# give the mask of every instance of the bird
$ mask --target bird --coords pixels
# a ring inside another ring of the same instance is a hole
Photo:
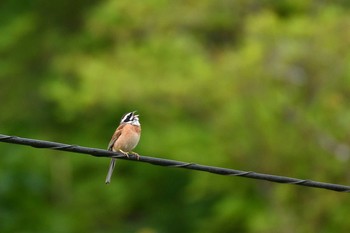
[[[107,150],[115,152],[120,152],[124,154],[129,158],[129,152],[135,155],[138,160],[140,156],[135,152],[132,151],[137,145],[140,139],[141,133],[141,126],[139,120],[139,115],[135,115],[136,111],[135,111],[124,114],[122,118],[119,125],[113,135],[108,145]],[[116,163],[116,158],[111,158],[110,164],[105,183],[108,184],[110,183],[112,174]]]

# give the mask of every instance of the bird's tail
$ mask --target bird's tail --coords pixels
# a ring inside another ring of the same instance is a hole
[[[113,171],[116,163],[116,159],[114,158],[112,158],[110,164],[106,179],[105,183],[108,184],[110,183],[112,174],[113,174]]]

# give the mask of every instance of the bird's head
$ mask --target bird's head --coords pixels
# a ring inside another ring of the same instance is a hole
[[[136,111],[134,111],[132,112],[126,113],[122,118],[120,124],[130,124],[138,126],[140,126],[139,117],[139,115],[135,115]]]

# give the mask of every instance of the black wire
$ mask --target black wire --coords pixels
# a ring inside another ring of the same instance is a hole
[[[209,166],[172,160],[144,156],[140,156],[139,159],[134,155],[130,154],[129,158],[125,155],[121,153],[108,151],[101,149],[78,146],[79,145],[71,145],[48,141],[31,139],[5,135],[0,134],[0,141],[3,142],[31,146],[37,148],[43,148],[66,151],[77,153],[88,154],[97,157],[111,157],[149,163],[155,165],[170,167],[181,168],[208,172],[221,175],[238,176],[255,179],[263,180],[280,183],[291,184],[331,190],[341,192],[350,192],[350,186],[306,180],[281,176],[258,173],[251,171],[243,171],[225,168]]]

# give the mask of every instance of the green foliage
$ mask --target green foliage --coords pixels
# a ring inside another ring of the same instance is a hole
[[[142,138],[136,150],[140,154],[245,170],[344,184],[348,183],[350,115],[349,97],[350,77],[350,25],[349,6],[346,1],[179,1],[150,0],[131,4],[130,1],[107,0],[103,1],[54,1],[49,5],[36,0],[27,5],[19,1],[6,1],[0,10],[0,55],[0,97],[3,101],[0,107],[0,133],[62,142],[100,148],[105,148],[123,113],[138,109],[142,126]],[[0,232],[133,232],[144,233],[167,232],[348,232],[350,225],[347,220],[349,201],[346,194],[223,176],[157,167],[145,164],[119,161],[111,185],[105,186],[104,181],[109,161],[81,155],[0,144]]]

